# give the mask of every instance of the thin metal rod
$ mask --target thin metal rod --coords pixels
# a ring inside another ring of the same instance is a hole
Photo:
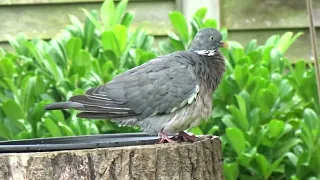
[[[309,24],[311,40],[313,55],[315,63],[316,78],[317,84],[318,94],[319,104],[320,102],[320,69],[318,57],[317,46],[317,41],[315,28],[313,20],[314,19],[313,17],[312,0],[306,0],[307,2],[307,9],[309,17]]]

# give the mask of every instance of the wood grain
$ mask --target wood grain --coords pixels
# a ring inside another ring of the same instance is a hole
[[[222,164],[221,159],[221,143],[218,137],[205,136],[207,137],[202,137],[200,141],[194,143],[164,144],[107,148],[66,151],[40,152],[34,153],[20,153],[0,154],[0,179],[29,180],[67,180],[75,179],[98,180],[102,179],[115,180],[129,180],[133,179],[150,180],[192,180],[196,179],[207,180],[223,180]]]

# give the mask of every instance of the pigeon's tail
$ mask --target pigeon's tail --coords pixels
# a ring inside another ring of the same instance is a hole
[[[126,105],[117,103],[109,99],[103,99],[91,98],[87,96],[82,95],[78,95],[70,98],[70,101],[66,102],[59,102],[47,105],[45,108],[47,110],[56,110],[69,109],[73,109],[81,111],[81,112],[77,114],[77,117],[93,119],[116,119],[120,118],[120,122],[122,118],[125,118],[134,117],[136,114],[129,108]]]
[[[46,106],[45,105],[45,110],[55,110],[68,109],[72,109],[83,108],[84,106],[83,104],[75,102],[59,102],[51,104],[50,104]]]

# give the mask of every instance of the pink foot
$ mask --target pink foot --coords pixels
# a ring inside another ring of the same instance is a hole
[[[164,143],[166,141],[170,143],[176,143],[174,140],[170,139],[166,133],[160,132],[161,139],[160,139],[159,143]]]
[[[197,141],[197,139],[195,135],[190,135],[187,133],[183,131],[182,131],[178,133],[180,134],[179,135],[177,135],[182,137],[184,141],[188,141],[189,139],[192,143],[193,142]]]

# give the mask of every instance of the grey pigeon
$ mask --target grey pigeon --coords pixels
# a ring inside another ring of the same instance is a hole
[[[160,135],[161,138],[160,143],[165,142],[176,142],[167,136],[177,134],[187,140],[195,140],[195,137],[183,132],[189,128],[198,126],[203,119],[207,119],[210,115],[212,111],[212,94],[218,86],[225,71],[225,60],[219,51],[219,47],[226,47],[226,44],[222,42],[221,34],[215,29],[209,28],[204,28],[199,31],[194,38],[188,51],[179,51],[163,56],[155,58],[141,65],[131,69],[115,77],[109,82],[103,85],[87,90],[84,95],[77,95],[70,98],[68,102],[59,102],[48,105],[44,108],[48,110],[61,109],[75,109],[81,111],[76,117],[95,119],[110,119],[117,122],[121,125],[139,126],[146,133],[152,135]]]

